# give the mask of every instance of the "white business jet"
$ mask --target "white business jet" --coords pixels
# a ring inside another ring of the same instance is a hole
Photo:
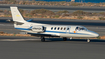
[[[90,31],[84,27],[82,26],[68,25],[52,25],[48,24],[34,23],[28,21],[30,20],[27,21],[26,22],[20,13],[17,7],[10,7],[11,11],[14,24],[14,28],[17,29],[27,32],[27,33],[35,36],[36,35],[42,36],[41,37],[41,41],[44,42],[45,40],[45,38],[43,37],[47,36],[58,37],[62,37],[65,42],[67,39],[67,38],[78,37],[82,37],[87,38],[87,42],[90,42],[90,39],[88,38],[97,37],[100,35],[92,31]]]

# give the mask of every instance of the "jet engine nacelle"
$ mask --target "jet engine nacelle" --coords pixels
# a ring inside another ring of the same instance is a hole
[[[31,30],[34,32],[44,32],[44,26],[32,26]]]

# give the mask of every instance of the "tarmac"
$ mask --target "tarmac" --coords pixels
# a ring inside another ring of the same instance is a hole
[[[62,38],[46,38],[46,42],[41,42],[39,37],[13,37],[0,36],[0,58],[3,59],[34,59],[32,58],[37,59],[105,59],[105,40],[91,40],[90,44],[89,42],[88,44],[84,38],[84,40],[78,39],[69,40],[69,39],[66,41],[62,41]]]

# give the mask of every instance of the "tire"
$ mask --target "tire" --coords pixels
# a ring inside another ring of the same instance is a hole
[[[63,37],[63,41],[67,41],[67,40],[66,36],[64,39]]]
[[[45,42],[45,39],[42,35],[41,40],[41,42]]]

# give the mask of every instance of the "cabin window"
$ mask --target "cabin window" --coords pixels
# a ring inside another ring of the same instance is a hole
[[[69,30],[69,28],[66,29]]]
[[[58,26],[58,31],[60,29]]]
[[[63,28],[64,27],[61,27],[61,31]]]
[[[53,29],[56,30],[56,27]]]
[[[63,29],[66,30],[66,28]]]
[[[76,27],[76,31],[80,31],[80,28],[78,27]]]
[[[51,30],[53,30],[53,27],[51,27]]]

